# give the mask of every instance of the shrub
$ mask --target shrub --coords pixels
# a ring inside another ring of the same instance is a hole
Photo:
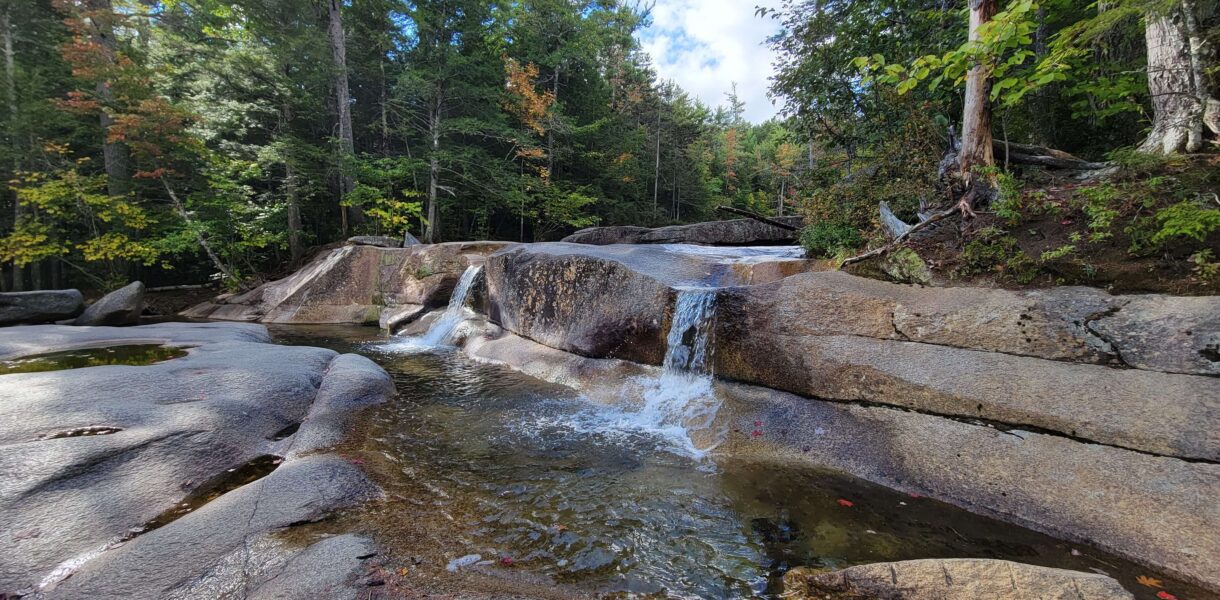
[[[833,257],[845,250],[849,250],[860,247],[864,242],[859,231],[852,225],[841,223],[823,221],[804,228],[801,233],[801,243],[810,256],[825,257]]]
[[[1152,242],[1156,244],[1163,244],[1174,238],[1189,238],[1201,242],[1205,240],[1212,232],[1220,228],[1220,210],[1206,207],[1197,202],[1185,201],[1173,205],[1158,211],[1155,217],[1160,224],[1160,230],[1152,236]]]

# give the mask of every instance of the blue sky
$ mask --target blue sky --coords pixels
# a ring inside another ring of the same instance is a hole
[[[689,93],[710,106],[723,105],[733,82],[737,83],[738,95],[746,104],[745,119],[757,123],[775,115],[777,109],[765,95],[772,71],[773,53],[762,43],[779,28],[776,20],[755,17],[755,6],[777,7],[780,0],[657,0],[652,16],[652,26],[640,31],[637,36],[644,50],[648,52],[660,77],[673,80]]]

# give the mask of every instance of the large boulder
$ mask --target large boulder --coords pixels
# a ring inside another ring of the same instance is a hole
[[[592,227],[578,231],[564,238],[563,242],[597,245],[624,244],[688,244],[714,246],[786,245],[796,243],[797,232],[778,227],[753,219],[735,219],[653,228],[626,226]],[[803,217],[778,217],[773,220],[798,228],[803,225]]]
[[[124,287],[109,293],[86,308],[84,312],[73,321],[73,325],[84,326],[108,326],[129,325],[137,323],[143,309],[145,288],[143,282],[137,281]]]
[[[380,323],[384,310],[393,313],[386,321],[387,326],[397,326],[422,313],[417,307],[428,309],[443,306],[464,270],[473,264],[482,263],[483,257],[509,244],[502,242],[454,242],[428,245],[413,245],[405,248],[362,245],[343,246],[321,255],[294,274],[239,295],[218,298],[182,312],[187,317],[271,323]]]
[[[1015,598],[1036,598],[1040,600],[1134,600],[1134,596],[1113,579],[1104,575],[1043,567],[1007,561],[983,559],[928,559],[861,565],[827,573],[818,573],[802,568],[795,569],[784,575],[785,597],[810,600],[831,597],[846,600],[1009,600]]]
[[[298,442],[316,452],[342,439],[348,411],[383,400],[391,388],[387,374],[364,358],[317,348],[280,346],[267,343],[266,328],[257,325],[168,323],[128,328],[49,326],[16,327],[0,330],[0,350],[5,358],[81,347],[158,341],[190,348],[184,357],[144,366],[106,366],[0,376],[0,473],[0,556],[0,591],[29,591],[55,571],[55,580],[72,574],[55,592],[55,597],[166,597],[165,590],[205,575],[224,556],[243,548],[244,539],[290,524],[314,519],[377,493],[348,462],[324,456],[298,457],[290,452]],[[206,490],[232,469],[261,463],[274,456],[286,457],[270,476],[226,494],[186,516],[137,536],[194,490]],[[136,537],[115,549],[113,541]]]
[[[564,243],[546,243],[511,247],[488,257],[485,269],[491,319],[508,330],[555,348],[587,356],[621,358],[649,364],[660,364],[665,353],[667,331],[679,289],[767,281],[815,268],[823,268],[822,263],[801,259],[799,249],[714,249],[691,246],[643,246],[621,245],[599,246]]]
[[[71,318],[80,314],[84,305],[83,296],[80,291],[73,289],[66,290],[54,290],[0,293],[0,326],[43,323]]]

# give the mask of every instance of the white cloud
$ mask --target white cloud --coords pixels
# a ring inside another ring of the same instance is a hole
[[[766,96],[769,78],[773,73],[773,53],[765,44],[765,39],[780,28],[774,19],[755,17],[755,6],[776,7],[780,0],[658,0],[652,14],[652,24],[637,35],[644,50],[649,54],[660,77],[673,80],[690,94],[710,106],[726,105],[726,95],[735,81],[740,99],[746,103],[745,119],[759,123],[775,115],[778,109]]]

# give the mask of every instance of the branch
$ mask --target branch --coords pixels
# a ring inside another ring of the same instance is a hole
[[[715,210],[741,215],[768,224],[781,229],[793,232],[799,231],[800,228],[789,225],[785,223],[774,220],[754,212],[729,206],[717,206]]]
[[[842,264],[844,266],[862,261],[888,252],[904,242],[913,234],[925,228],[931,224],[939,221],[959,213],[959,206],[955,206],[933,215],[927,219],[911,227],[904,233],[898,236],[890,243],[867,252],[844,260]]]

